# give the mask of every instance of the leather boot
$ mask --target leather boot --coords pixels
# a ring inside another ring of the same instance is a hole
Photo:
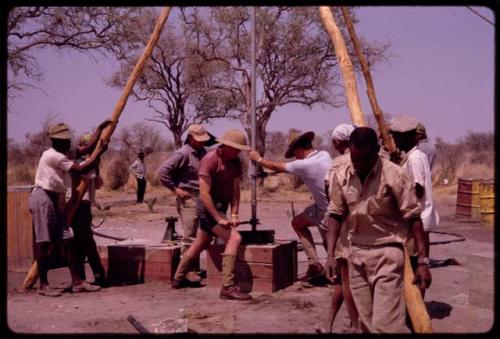
[[[232,255],[222,254],[222,262],[223,282],[223,286],[232,286],[235,284],[234,279],[235,275],[234,273],[236,260],[236,256]]]
[[[172,282],[172,288],[177,289],[187,287],[194,283],[198,283],[199,285],[199,281],[197,282],[192,282],[186,278],[186,275],[190,268],[193,259],[185,253],[181,258],[173,279]]]

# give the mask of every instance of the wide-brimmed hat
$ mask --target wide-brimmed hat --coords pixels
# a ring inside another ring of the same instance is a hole
[[[288,137],[288,148],[285,154],[285,158],[292,158],[294,155],[294,150],[297,145],[301,142],[305,141],[312,142],[315,136],[314,132],[310,131],[301,134],[298,132],[291,132]]]
[[[402,133],[411,131],[416,129],[418,124],[418,122],[414,117],[405,115],[401,115],[399,116],[395,116],[391,121],[390,126],[390,130],[394,132],[397,132]]]
[[[66,124],[62,123],[59,123],[49,128],[49,129],[47,133],[50,138],[57,139],[71,139],[71,134],[69,128]]]
[[[201,124],[191,124],[188,128],[187,133],[188,131],[188,135],[191,135],[196,141],[200,142],[204,142],[210,140],[210,136]]]
[[[216,141],[224,145],[232,147],[240,150],[247,151],[251,150],[251,149],[247,144],[247,142],[245,134],[241,131],[237,129],[230,129],[225,132],[221,138],[216,138]]]

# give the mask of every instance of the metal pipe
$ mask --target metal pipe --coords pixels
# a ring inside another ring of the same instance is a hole
[[[254,5],[251,9],[251,105],[250,109],[251,119],[251,146],[254,150],[256,147],[256,8]],[[252,231],[256,230],[257,211],[256,188],[256,164],[254,161],[250,161],[251,185],[251,199]]]

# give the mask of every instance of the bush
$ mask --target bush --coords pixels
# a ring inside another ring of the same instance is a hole
[[[121,157],[117,157],[111,161],[106,173],[105,184],[112,190],[117,190],[122,187],[126,184],[129,178],[129,173],[128,169],[129,165],[127,161]]]
[[[34,167],[30,164],[21,164],[12,167],[8,170],[7,177],[8,185],[17,185],[21,184],[32,185],[34,182],[36,167]]]

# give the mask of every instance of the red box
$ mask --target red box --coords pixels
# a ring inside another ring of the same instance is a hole
[[[156,246],[150,245],[118,245],[98,246],[101,261],[107,272],[108,279],[114,284],[130,284],[141,283],[149,281],[161,281],[170,282],[172,279],[180,259],[181,246],[176,246],[160,245]]]
[[[235,280],[243,292],[257,291],[267,293],[271,293],[275,291],[286,287],[294,283],[297,279],[297,241],[286,241],[273,244],[257,245],[243,245],[239,248],[235,270]],[[225,245],[215,245],[208,248],[207,263],[207,284],[211,287],[222,287],[222,255]]]

